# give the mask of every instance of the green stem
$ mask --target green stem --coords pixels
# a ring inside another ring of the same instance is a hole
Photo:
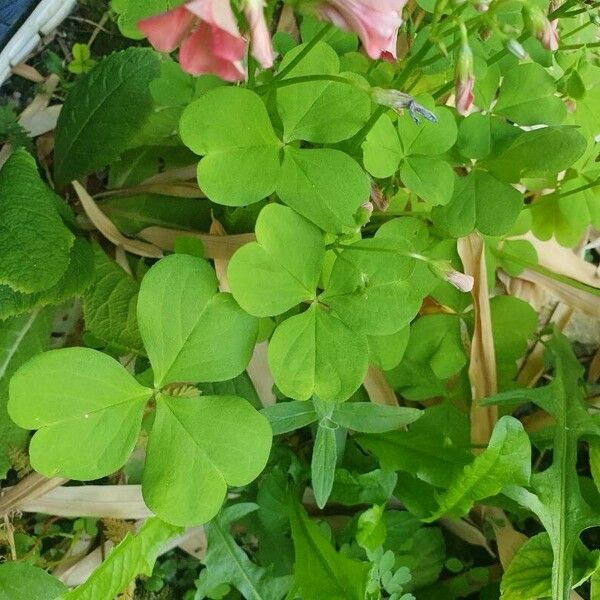
[[[295,68],[311,51],[331,30],[334,26],[332,24],[328,23],[316,34],[294,58],[290,62],[290,63],[275,75],[274,79],[278,81]]]
[[[536,272],[549,278],[595,296],[600,297],[600,289],[591,286],[569,277],[554,272],[536,263],[527,260],[502,250],[491,248],[489,249],[496,257],[505,259]]]
[[[570,50],[579,49],[584,47],[589,48],[596,48],[600,47],[600,42],[590,42],[592,43],[587,43],[575,44],[562,46],[561,45],[560,50]]]
[[[294,85],[319,81],[330,81],[342,83],[353,86],[362,91],[366,91],[363,86],[359,85],[357,82],[339,75],[321,74],[313,74],[315,75],[310,75],[286,78],[281,80],[274,80],[262,85],[258,86],[253,90],[259,93],[273,89]]]
[[[598,179],[573,189],[560,194],[560,198],[564,198],[592,188],[600,186],[600,177]]]

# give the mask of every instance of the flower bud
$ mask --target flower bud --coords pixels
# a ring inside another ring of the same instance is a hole
[[[535,36],[547,50],[554,51],[558,49],[559,43],[558,20],[549,21],[547,17],[539,7],[535,6],[527,6],[527,15],[530,29]]]
[[[396,113],[401,114],[404,109],[408,109],[410,115],[416,124],[420,124],[419,115],[433,123],[437,123],[437,117],[430,111],[423,106],[417,103],[412,96],[398,90],[392,89],[386,89],[375,87],[371,89],[371,95],[374,102],[380,105],[392,108]]]
[[[440,261],[431,261],[430,266],[433,271],[438,277],[442,278],[461,292],[471,292],[474,285],[474,278],[471,276],[455,270],[449,261],[438,260]]]
[[[473,53],[466,39],[465,38],[459,50],[456,65],[455,92],[455,105],[458,113],[462,115],[466,115],[471,107],[473,102],[473,87],[475,82],[473,60]]]
[[[383,212],[387,210],[389,206],[389,202],[387,198],[383,194],[382,190],[375,184],[373,183],[371,187],[370,200],[373,206],[377,208],[379,211]]]
[[[520,60],[525,60],[528,58],[528,54],[520,42],[515,39],[509,39],[506,44],[506,47],[508,51]]]

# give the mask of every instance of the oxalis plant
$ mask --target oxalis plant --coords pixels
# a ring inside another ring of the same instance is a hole
[[[600,597],[600,421],[597,414],[598,340],[589,338],[599,319],[598,246],[600,223],[600,80],[598,3],[591,0],[538,1],[270,0],[113,0],[92,39],[75,45],[72,60],[57,68],[21,117],[9,105],[0,109],[0,248],[0,475],[10,488],[0,500],[6,528],[0,532],[0,600],[152,598],[281,600],[596,599]],[[42,493],[67,481],[60,494],[96,490],[100,514],[87,506],[78,520]],[[60,109],[56,127],[32,144],[31,112],[52,95]],[[150,518],[136,524],[111,500],[115,487],[129,490]],[[102,563],[74,584],[67,569],[79,560],[101,544]],[[123,50],[101,53],[94,40],[100,30],[111,30]],[[587,335],[564,328],[576,309]],[[189,539],[200,540],[187,560],[175,546],[190,550]],[[105,537],[117,545],[107,554]]]

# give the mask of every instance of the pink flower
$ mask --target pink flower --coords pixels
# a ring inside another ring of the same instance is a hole
[[[396,59],[397,32],[402,23],[401,12],[407,0],[320,0],[313,10],[319,18],[330,21],[343,30],[352,31],[358,34],[367,53],[373,59],[383,58],[388,59]]]
[[[455,104],[457,112],[462,115],[466,115],[471,107],[474,99],[473,90],[475,79],[474,75],[473,56],[472,51],[465,36],[459,51],[456,64],[455,95]]]
[[[184,5],[162,14],[145,19],[138,23],[139,30],[146,36],[153,47],[160,51],[170,52],[180,45],[180,63],[183,69],[192,74],[213,73],[225,80],[233,82],[245,79],[246,73],[242,63],[246,47],[246,41],[239,32],[236,20],[228,0],[192,0]]]
[[[269,68],[273,65],[274,59],[274,53],[270,33],[268,29],[264,13],[264,5],[263,0],[246,0],[244,4],[244,11],[250,29],[251,41],[251,49],[252,55],[259,63],[264,68]]]
[[[544,48],[550,51],[554,51],[558,50],[559,44],[558,19],[551,21],[545,19],[544,27],[539,30],[537,36]]]
[[[456,93],[455,104],[457,112],[462,115],[466,115],[469,111],[473,103],[474,97],[473,92],[474,80],[474,76],[470,76],[465,79],[457,79],[456,84],[456,88],[455,95]]]
[[[474,278],[471,276],[460,272],[455,270],[450,270],[446,275],[446,280],[458,290],[464,292],[471,292],[474,286]]]

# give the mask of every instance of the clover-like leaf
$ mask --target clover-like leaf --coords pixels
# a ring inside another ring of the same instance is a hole
[[[338,233],[356,229],[355,215],[361,205],[368,200],[371,186],[367,175],[353,158],[341,151],[329,148],[303,149],[287,146],[285,150],[280,179],[277,189],[277,193],[283,202],[327,232]]]
[[[433,212],[433,220],[442,230],[455,237],[466,235],[476,228],[484,234],[498,236],[508,232],[516,220],[522,207],[523,202],[521,194],[514,188],[508,184],[504,183],[486,171],[474,170],[466,176],[458,179],[456,185],[452,199],[446,206],[435,208]]]
[[[287,142],[299,139],[320,143],[335,143],[348,138],[357,133],[370,116],[371,102],[369,95],[357,87],[339,81],[311,81],[282,88],[277,91],[277,105],[284,127],[284,140]],[[324,74],[337,75],[340,69],[338,54],[328,45],[320,41],[306,57],[286,74],[284,78]],[[305,45],[301,45],[287,53],[279,68],[283,69],[304,49]],[[356,75],[345,75],[357,79]]]
[[[153,391],[141,385],[114,359],[95,350],[84,348],[67,348],[52,351],[36,356],[19,369],[10,381],[8,411],[12,419],[24,429],[38,429],[30,444],[30,459],[35,470],[48,477],[60,476],[81,480],[94,480],[112,473],[122,466],[133,449],[138,437],[145,405]]]
[[[362,145],[363,153],[363,161],[365,168],[373,177],[380,178],[384,178],[392,176],[397,170],[400,163],[404,155],[403,149],[398,135],[398,131],[387,114],[383,114],[378,120],[367,135]]]
[[[446,205],[452,197],[456,178],[450,165],[439,157],[414,155],[406,158],[402,163],[400,169],[400,177],[408,189],[428,202],[434,205]]]
[[[196,154],[205,155],[198,165],[198,179],[201,188],[210,199],[220,204],[232,206],[246,205],[259,201],[274,192],[279,177],[280,167],[279,153],[282,144],[275,134],[265,106],[258,95],[246,89],[233,87],[221,87],[208,92],[185,109],[180,122],[180,134],[185,144]]]
[[[511,120],[521,125],[534,125],[539,124],[558,125],[564,121],[567,111],[563,102],[556,94],[556,86],[552,76],[540,65],[533,62],[518,65],[505,73],[496,104],[493,112],[507,117]]]
[[[398,119],[398,130],[405,155],[440,155],[449,150],[457,140],[457,127],[454,115],[450,109],[442,107],[434,107],[433,102],[429,102],[427,96],[418,98],[419,102],[430,108],[438,121],[434,122],[424,119],[417,123],[407,112]]]
[[[231,295],[217,292],[218,283],[214,271],[205,260],[187,255],[172,255],[161,260],[148,271],[141,284],[138,301],[138,324],[154,373],[156,387],[175,382],[225,381],[240,374],[248,364],[257,337],[257,321],[240,308]]]
[[[217,514],[226,496],[227,486],[243,486],[255,479],[266,465],[271,446],[272,434],[268,420],[243,399],[233,396],[172,397],[160,393],[157,399],[157,410],[148,445],[146,464],[143,479],[143,492],[146,503],[158,515],[172,523],[182,525],[207,522]]]
[[[325,254],[325,244],[323,235],[320,230],[290,208],[276,204],[270,204],[262,210],[257,220],[255,229],[258,242],[246,244],[236,252],[229,263],[228,278],[233,295],[242,308],[256,317],[274,316],[283,313],[301,302],[314,300]]]
[[[373,239],[366,239],[349,246],[340,253],[334,265],[326,290],[320,297],[321,301],[330,306],[351,329],[363,333],[373,335],[384,335],[391,334],[409,323],[413,319],[421,305],[421,301],[410,297],[411,287],[409,278],[414,270],[415,261],[407,255],[411,249],[409,244],[402,238],[392,238],[382,239],[378,237]]]
[[[304,313],[292,317],[277,327],[270,342],[268,353],[269,364],[276,384],[285,395],[298,400],[307,400],[314,394],[325,401],[345,401],[358,389],[366,374],[368,363],[368,348],[366,336],[354,332],[328,310],[317,304],[313,304]]]

